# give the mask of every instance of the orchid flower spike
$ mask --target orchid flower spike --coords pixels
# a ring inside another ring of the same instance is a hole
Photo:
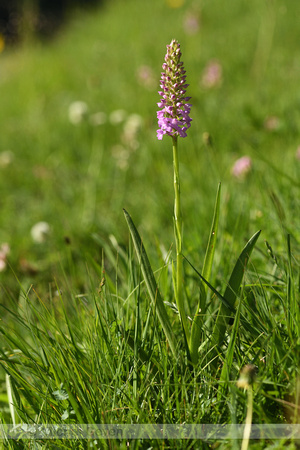
[[[186,78],[183,62],[180,61],[181,56],[180,45],[176,40],[172,40],[169,46],[167,44],[167,52],[165,57],[165,61],[162,67],[164,71],[161,74],[160,86],[162,90],[159,93],[161,97],[161,101],[157,103],[160,109],[157,114],[159,128],[157,131],[157,137],[160,141],[165,134],[174,137],[187,137],[186,131],[191,125],[192,120],[189,115],[192,104],[188,103],[191,97],[185,97],[187,87]]]

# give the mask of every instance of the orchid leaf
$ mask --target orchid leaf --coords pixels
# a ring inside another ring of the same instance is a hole
[[[215,325],[211,339],[212,345],[216,344],[220,346],[224,339],[226,329],[233,310],[235,315],[236,300],[238,295],[239,290],[250,256],[260,234],[262,230],[259,230],[252,236],[245,246],[238,258],[231,275],[226,289],[224,295],[226,302],[222,302]]]
[[[150,298],[156,313],[161,324],[170,347],[173,354],[176,358],[176,349],[175,336],[174,336],[170,320],[160,293],[145,249],[140,236],[128,212],[124,209],[124,213],[135,248],[145,282]]]
[[[200,288],[199,301],[195,316],[194,315],[191,333],[191,358],[193,363],[196,363],[198,359],[198,349],[200,345],[203,321],[203,315],[205,315],[207,291],[208,287],[204,280],[209,280],[211,273],[216,243],[219,219],[221,185],[219,182],[217,193],[211,229],[207,246],[202,272],[203,278],[200,283]]]

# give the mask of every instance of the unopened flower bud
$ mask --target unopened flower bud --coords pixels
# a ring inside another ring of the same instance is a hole
[[[254,382],[256,378],[256,368],[255,366],[251,364],[246,364],[248,365],[244,366],[240,373],[240,376],[237,382],[237,386],[240,388],[248,389]]]

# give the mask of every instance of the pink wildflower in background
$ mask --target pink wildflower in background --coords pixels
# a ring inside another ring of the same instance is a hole
[[[240,158],[234,163],[234,164],[231,171],[232,175],[237,178],[240,179],[244,178],[251,170],[252,166],[252,161],[250,157],[248,156],[244,156]]]
[[[199,13],[192,11],[194,12],[190,12],[185,16],[183,24],[184,29],[187,34],[192,35],[197,34],[200,28],[200,17]]]
[[[167,45],[167,53],[165,57],[165,62],[162,66],[164,73],[162,71],[160,85],[162,91],[158,91],[162,98],[158,105],[160,109],[157,114],[159,128],[157,131],[157,137],[160,141],[165,134],[174,137],[180,136],[187,137],[186,131],[191,125],[192,120],[189,115],[190,114],[191,104],[187,103],[191,97],[185,97],[187,87],[185,71],[183,66],[183,62],[180,61],[181,56],[180,45],[176,40],[172,40],[170,45]]]
[[[279,129],[280,127],[280,119],[276,116],[270,116],[266,118],[264,122],[264,128],[269,131],[275,131]]]
[[[140,66],[137,72],[137,77],[139,84],[146,88],[150,90],[154,88],[156,83],[155,84],[155,79],[154,74],[152,68],[146,65],[141,65],[143,66]]]
[[[3,243],[0,248],[0,272],[4,271],[6,269],[7,263],[7,257],[10,252],[10,248],[8,244],[7,243]]]
[[[296,151],[296,159],[300,160],[300,146],[299,146]]]
[[[211,88],[219,86],[222,82],[222,67],[219,61],[215,60],[210,60],[212,61],[209,61],[203,72],[201,83],[205,88]]]

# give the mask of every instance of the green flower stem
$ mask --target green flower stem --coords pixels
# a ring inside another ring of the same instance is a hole
[[[249,385],[248,390],[248,391],[247,412],[244,431],[242,444],[241,449],[242,450],[248,450],[249,443],[251,432],[252,423],[253,407],[253,390],[252,385]]]
[[[188,347],[190,346],[190,334],[186,315],[184,309],[183,284],[183,267],[182,244],[182,218],[181,213],[180,190],[179,165],[178,151],[177,142],[177,136],[172,137],[173,145],[173,157],[174,179],[175,202],[174,205],[174,221],[175,233],[176,249],[177,261],[175,285],[174,287],[177,306],[178,308]]]

